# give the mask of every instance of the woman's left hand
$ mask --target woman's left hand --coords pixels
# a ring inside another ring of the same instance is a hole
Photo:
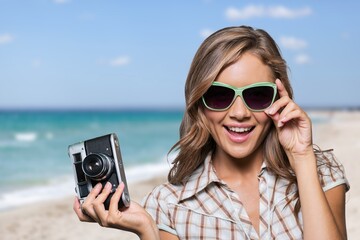
[[[277,78],[275,82],[278,90],[279,98],[269,109],[265,110],[265,112],[273,121],[275,125],[277,130],[280,143],[282,145],[290,160],[297,156],[305,155],[313,151],[312,142],[312,130],[311,121],[307,114],[290,98],[284,86],[280,80]],[[292,165],[294,164],[290,162]]]

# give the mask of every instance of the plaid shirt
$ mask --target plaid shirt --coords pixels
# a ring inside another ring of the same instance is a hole
[[[259,209],[260,216],[259,235],[255,230],[237,194],[218,178],[211,163],[211,158],[207,157],[203,164],[195,171],[184,185],[174,185],[166,183],[155,188],[144,200],[143,205],[155,220],[160,229],[176,235],[181,239],[231,239],[235,240],[244,239],[303,239],[302,231],[303,227],[301,210],[297,222],[294,212],[296,200],[287,203],[287,198],[291,198],[298,190],[294,185],[286,196],[286,190],[289,183],[288,180],[277,178],[263,164],[258,178],[259,182],[260,204]],[[324,191],[344,183],[349,188],[342,166],[330,174],[331,169],[324,164],[318,167],[323,174],[319,176]],[[333,153],[325,152],[330,160],[334,159]]]

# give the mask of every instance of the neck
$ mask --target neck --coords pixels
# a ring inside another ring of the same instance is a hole
[[[260,172],[263,161],[263,152],[261,147],[255,151],[248,156],[244,158],[235,158],[229,155],[222,151],[215,151],[212,158],[213,164],[219,178],[227,182],[235,181],[239,183],[252,179],[256,178]]]

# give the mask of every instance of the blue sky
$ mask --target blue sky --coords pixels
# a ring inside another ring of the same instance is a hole
[[[277,42],[290,68],[290,76],[295,92],[295,100],[302,106],[318,106],[334,107],[345,106],[360,107],[360,27],[359,1],[274,1],[256,1],[210,0],[176,1],[64,0],[0,0],[0,108],[143,108],[182,108],[184,104],[183,90],[186,77],[193,55],[206,36],[223,27],[238,25],[247,25],[267,30]]]

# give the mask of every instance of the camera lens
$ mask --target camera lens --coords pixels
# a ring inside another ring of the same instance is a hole
[[[111,174],[113,167],[113,162],[107,155],[100,153],[92,153],[94,154],[90,154],[84,158],[82,165],[83,172],[90,178],[96,180],[102,180],[106,178]]]

